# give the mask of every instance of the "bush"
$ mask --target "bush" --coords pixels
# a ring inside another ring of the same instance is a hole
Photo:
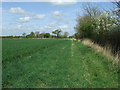
[[[35,36],[30,34],[31,35],[27,35],[26,38],[35,38]]]
[[[75,28],[77,32],[76,38],[78,39],[79,38],[88,38],[102,46],[108,45],[112,46],[112,49],[114,53],[118,52],[120,48],[120,23],[114,15],[113,15],[109,12],[104,12],[100,14],[100,15],[93,18],[94,17],[86,16],[87,15],[80,17],[79,17],[77,26]]]

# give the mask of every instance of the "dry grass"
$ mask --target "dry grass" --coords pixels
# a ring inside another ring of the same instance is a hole
[[[113,64],[118,65],[119,61],[120,61],[119,54],[113,55],[112,50],[111,52],[111,47],[108,45],[104,46],[106,47],[101,47],[101,46],[95,43],[94,43],[89,39],[86,39],[82,40],[77,40],[81,42],[85,45],[89,46],[95,50],[95,51],[100,52],[106,57],[110,60],[112,60]]]

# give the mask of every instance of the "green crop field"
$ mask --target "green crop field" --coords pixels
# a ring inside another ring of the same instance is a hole
[[[98,53],[91,49],[90,47],[86,46],[79,42],[70,40],[50,39],[3,39],[2,42],[2,71],[2,75],[3,81],[2,79],[3,84],[3,88],[117,88],[118,86],[118,80],[117,67],[113,66],[111,62],[100,53]]]

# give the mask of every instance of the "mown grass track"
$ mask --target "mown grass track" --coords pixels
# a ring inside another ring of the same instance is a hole
[[[110,88],[117,88],[118,86],[118,79],[117,68],[113,66],[110,62],[108,62],[107,58],[103,57],[102,54],[94,52],[90,47],[85,46],[79,42],[70,40],[49,39],[3,39],[3,68],[3,75],[2,73],[3,79],[3,87],[12,88],[101,88],[105,87]]]

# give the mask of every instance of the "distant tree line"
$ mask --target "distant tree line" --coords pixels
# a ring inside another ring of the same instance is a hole
[[[32,32],[29,34],[23,33],[22,36],[2,36],[2,38],[68,38],[68,32],[64,32],[63,35],[61,34],[62,30],[60,29],[56,29],[58,30],[55,30],[51,33],[53,34],[47,33],[39,33],[38,31],[36,32]]]
[[[93,6],[89,4],[84,7],[84,15],[82,16],[78,16],[77,18],[77,22],[78,22],[75,28],[77,33],[76,32],[75,38],[77,39],[81,39],[88,38],[92,40],[93,42],[97,43],[102,46],[109,45],[110,45],[114,53],[116,53],[120,52],[120,1],[118,2],[115,3],[115,4],[117,8],[118,9],[113,10],[112,12],[108,11],[102,11],[97,8],[99,7]]]

